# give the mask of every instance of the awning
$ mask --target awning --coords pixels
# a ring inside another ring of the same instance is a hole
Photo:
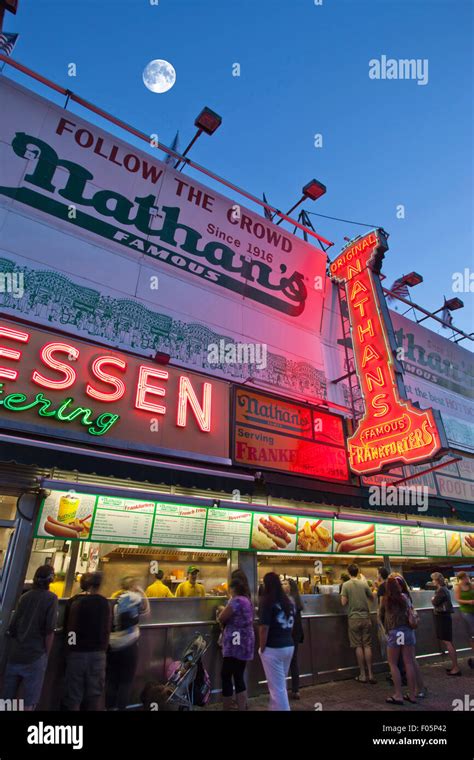
[[[127,479],[138,482],[150,482],[157,484],[173,485],[191,488],[207,489],[229,493],[237,489],[243,494],[252,494],[254,489],[254,476],[236,469],[216,466],[199,465],[195,462],[173,461],[162,458],[158,459],[150,459],[112,450],[101,450],[79,445],[71,445],[19,436],[0,434],[0,463],[25,465],[47,470],[56,470],[75,471],[89,475]]]

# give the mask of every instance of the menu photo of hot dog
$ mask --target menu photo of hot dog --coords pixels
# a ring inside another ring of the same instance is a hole
[[[265,515],[256,516],[255,514],[254,519],[251,543],[251,548],[263,551],[279,551],[277,550],[295,551],[297,528],[297,519],[286,515]]]
[[[315,519],[303,517],[298,519],[298,527],[297,550],[305,552],[314,552],[319,553],[330,552],[332,547],[332,520]]]
[[[461,544],[462,554],[464,556],[470,557],[474,557],[474,533],[464,533],[460,533],[462,542]]]
[[[375,554],[375,524],[358,523],[336,520],[334,524],[333,545],[333,551],[338,553],[347,554]]]
[[[88,540],[90,532],[96,496],[81,494],[74,491],[53,491],[44,501],[42,507],[36,533],[37,537],[61,540]]]

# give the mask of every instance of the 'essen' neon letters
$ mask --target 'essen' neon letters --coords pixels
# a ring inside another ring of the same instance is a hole
[[[386,234],[380,228],[349,244],[330,266],[330,277],[337,283],[344,284],[347,298],[356,368],[365,405],[365,413],[353,435],[347,440],[351,470],[361,476],[392,468],[396,463],[417,464],[440,455],[446,447],[446,441],[439,413],[429,409],[418,409],[406,399],[401,367],[396,357],[396,344],[390,319],[379,277],[383,256],[388,247]]]

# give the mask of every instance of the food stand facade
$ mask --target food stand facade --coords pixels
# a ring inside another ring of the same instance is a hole
[[[11,106],[1,128],[8,172],[0,196],[8,247],[1,259],[2,271],[19,288],[3,291],[0,318],[0,420],[1,642],[24,582],[45,558],[66,573],[66,597],[77,590],[76,573],[98,568],[104,570],[106,594],[113,593],[120,576],[134,570],[148,584],[152,563],[164,567],[172,584],[180,579],[188,562],[206,567],[206,599],[152,600],[152,617],[142,624],[140,663],[133,695],[136,701],[145,679],[163,680],[167,661],[175,659],[196,628],[211,633],[214,642],[206,663],[217,691],[219,664],[214,616],[223,596],[214,596],[237,565],[246,570],[254,593],[266,568],[297,576],[311,587],[329,588],[328,558],[338,570],[355,555],[370,574],[381,562],[402,568],[404,560],[439,562],[446,559],[472,567],[470,514],[455,500],[455,510],[436,492],[427,515],[401,507],[368,509],[368,488],[383,466],[391,465],[389,483],[444,454],[446,445],[438,417],[429,407],[421,413],[404,399],[402,368],[392,363],[390,321],[377,289],[382,232],[375,231],[341,254],[345,267],[336,267],[337,278],[369,252],[375,257],[352,276],[359,286],[346,292],[356,319],[363,314],[363,291],[373,289],[372,321],[355,325],[362,345],[365,334],[373,338],[370,349],[355,348],[357,369],[374,362],[365,378],[365,399],[375,417],[391,404],[392,442],[360,452],[368,442],[386,432],[369,420],[362,431],[350,414],[346,386],[334,380],[349,368],[343,366],[337,287],[326,276],[326,254],[207,188],[91,124],[15,84],[1,80]],[[338,594],[305,594],[305,643],[300,657],[303,684],[352,674],[354,666]],[[419,591],[415,601],[422,614],[419,642],[421,657],[436,654],[428,592]],[[58,632],[42,706],[57,707],[63,654]],[[261,689],[264,676],[257,657],[249,670],[249,692]],[[419,417],[420,433],[410,437],[406,426]],[[380,397],[380,386],[394,382],[390,399]],[[456,483],[473,481],[468,475],[448,479]],[[400,451],[395,442],[399,433],[405,436]]]

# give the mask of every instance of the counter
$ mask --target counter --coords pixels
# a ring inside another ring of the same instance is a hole
[[[215,622],[215,609],[226,601],[221,597],[207,597],[200,599],[150,599],[151,614],[141,623],[140,656],[132,696],[132,705],[138,705],[141,691],[147,682],[153,680],[164,682],[167,663],[179,659],[197,631],[211,636],[211,644],[204,658],[204,664],[211,678],[214,699],[220,699],[221,649],[217,646],[218,628]],[[303,626],[305,639],[299,650],[299,658],[302,687],[327,681],[354,677],[357,673],[355,654],[349,647],[347,635],[347,615],[337,594],[303,595]],[[435,636],[431,603],[432,591],[412,592],[414,605],[421,617],[417,633],[417,655],[420,660],[440,658],[440,646]],[[58,630],[50,658],[40,709],[58,709],[64,668],[64,646],[62,636]],[[265,676],[257,653],[247,670],[248,695],[253,696],[266,691]],[[377,601],[372,602],[373,644],[374,672],[388,671],[388,667],[382,656],[377,633]],[[453,615],[454,642],[459,652],[468,649],[469,641],[459,611]],[[65,601],[60,599],[60,622]]]

